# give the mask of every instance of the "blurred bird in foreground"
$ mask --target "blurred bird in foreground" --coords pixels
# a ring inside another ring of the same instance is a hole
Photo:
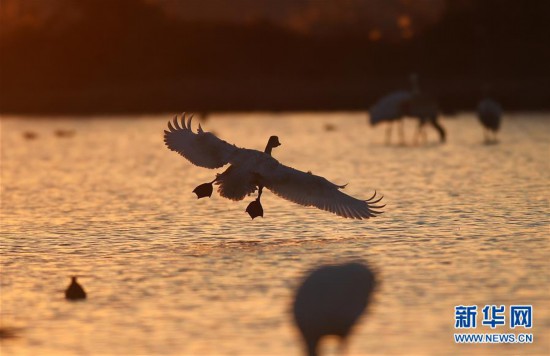
[[[485,98],[479,102],[477,110],[479,119],[484,128],[484,139],[486,144],[494,143],[498,143],[497,136],[497,131],[500,129],[502,112],[502,108],[500,104],[494,100],[489,98]]]
[[[400,144],[405,144],[403,121],[404,118],[409,117],[417,118],[418,122],[418,127],[414,140],[416,144],[421,140],[426,143],[427,135],[425,131],[426,124],[430,124],[438,132],[441,144],[446,141],[446,132],[438,121],[439,111],[437,103],[433,97],[428,94],[421,91],[418,82],[418,76],[412,73],[410,77],[411,85],[411,91],[402,90],[393,92],[385,96],[376,102],[369,110],[370,122],[373,126],[383,122],[387,122],[386,135],[386,144],[390,144],[392,127],[393,122],[399,122],[399,132]]]
[[[76,276],[72,276],[71,278],[71,282],[67,289],[66,288],[65,295],[66,299],[71,300],[77,300],[86,299],[87,296],[86,293],[82,287],[77,281],[77,277]]]
[[[263,209],[260,200],[264,187],[280,197],[298,204],[315,207],[346,218],[359,219],[366,219],[377,216],[383,212],[374,209],[381,209],[385,205],[376,205],[383,197],[377,198],[375,193],[370,199],[364,200],[357,199],[341,192],[346,185],[337,185],[320,176],[315,175],[310,172],[305,172],[283,165],[271,156],[272,149],[281,145],[277,136],[271,136],[264,151],[240,148],[220,139],[211,133],[205,132],[199,123],[197,134],[191,130],[192,116],[185,123],[185,113],[180,123],[176,116],[172,122],[168,122],[168,131],[164,130],[164,142],[169,149],[177,152],[197,166],[214,169],[230,164],[224,172],[216,175],[215,179],[210,182],[201,184],[194,189],[197,198],[210,197],[213,191],[213,183],[219,186],[218,191],[222,197],[236,201],[243,200],[246,196],[258,191],[258,197],[248,205],[246,211],[253,219],[258,216],[263,216]]]
[[[339,337],[341,342],[340,347],[344,350],[353,326],[365,310],[370,300],[376,285],[375,274],[366,265],[358,263],[350,263],[339,265],[329,265],[318,268],[308,275],[298,289],[295,298],[293,308],[294,319],[300,331],[307,350],[307,355],[312,356],[319,355],[319,344],[323,337],[331,335]]]

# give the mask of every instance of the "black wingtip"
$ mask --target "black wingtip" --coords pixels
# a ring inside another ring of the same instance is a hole
[[[369,208],[380,209],[384,208],[386,205],[386,204],[380,206],[372,205],[369,204]]]
[[[377,193],[375,189],[374,195],[369,198],[364,201],[368,201],[367,202],[371,200],[375,197]]]
[[[384,197],[383,195],[379,197],[377,197],[377,193],[376,190],[373,196],[366,200],[364,201],[367,203],[369,215],[367,218],[370,217],[375,217],[383,213],[383,211],[373,210],[376,209],[380,209],[384,208],[387,204],[379,205],[373,205],[381,201]],[[377,199],[375,200],[376,197]]]
[[[374,200],[369,200],[368,203],[371,204],[375,204],[379,202],[383,199],[384,196],[382,196],[378,199],[373,201]]]
[[[182,129],[179,124],[177,115],[176,115],[173,120],[173,122],[175,126],[178,129],[176,130],[180,130]]]

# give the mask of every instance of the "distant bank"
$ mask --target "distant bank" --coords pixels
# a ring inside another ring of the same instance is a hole
[[[342,78],[301,80],[272,78],[253,78],[238,80],[203,80],[171,81],[152,83],[147,82],[131,85],[109,85],[78,90],[51,89],[45,90],[37,90],[13,94],[5,90],[0,91],[0,114],[65,115],[112,114],[126,114],[192,111],[202,112],[217,111],[365,111],[381,96],[398,89],[407,89],[406,77],[366,80],[343,76]],[[496,85],[492,92],[492,96],[498,99],[508,111],[543,111],[550,110],[550,104],[544,82],[528,78],[521,81],[504,80]],[[482,96],[478,88],[481,84],[476,79],[449,78],[445,79],[425,81],[424,87],[437,98],[442,112],[446,113],[474,110]]]

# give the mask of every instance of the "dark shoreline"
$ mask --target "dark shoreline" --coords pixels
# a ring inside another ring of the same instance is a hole
[[[381,97],[395,90],[408,89],[407,78],[392,78],[372,80],[366,78],[346,76],[336,79],[300,80],[296,79],[276,80],[272,78],[258,78],[240,81],[207,80],[171,81],[167,83],[152,85],[144,82],[131,88],[113,85],[81,91],[61,90],[43,90],[15,95],[8,93],[0,93],[0,114],[45,115],[139,114],[190,111],[196,112],[311,111],[366,111]],[[550,111],[550,102],[547,92],[547,83],[542,77],[537,80],[526,78],[521,80],[501,80],[490,96],[500,102],[506,111]],[[455,112],[476,110],[477,104],[484,96],[477,90],[470,90],[482,86],[477,79],[436,78],[426,78],[424,88],[437,99],[442,114],[451,114]]]
[[[107,112],[85,113],[71,113],[67,112],[61,113],[15,113],[11,112],[5,113],[0,113],[0,119],[26,119],[31,118],[35,120],[65,120],[69,119],[88,120],[110,120],[114,118],[118,120],[134,120],[139,119],[142,115],[146,120],[150,116],[165,116],[168,120],[175,115],[180,115],[185,111],[178,111],[140,112]],[[228,110],[212,111],[208,113],[214,115],[233,114],[237,114],[241,113],[246,114],[254,113],[263,114],[280,114],[282,115],[292,113],[320,113],[318,114],[347,112],[357,114],[363,114],[367,115],[367,110],[360,110],[336,109],[334,110],[255,110],[251,111],[247,110]],[[550,113],[550,110],[507,110],[504,115],[545,115]],[[475,110],[459,110],[452,113],[442,113],[441,115],[446,119],[454,119],[457,115],[465,113],[473,113]],[[204,120],[200,116],[202,112],[190,111],[185,112],[193,114],[200,120]]]

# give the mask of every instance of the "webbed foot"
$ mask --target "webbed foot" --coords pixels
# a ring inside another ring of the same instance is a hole
[[[257,199],[250,203],[246,209],[246,211],[250,216],[253,219],[259,216],[263,217],[263,208],[259,199]]]
[[[205,197],[211,197],[213,191],[213,187],[212,183],[205,183],[196,187],[193,191],[197,196],[198,199]]]

